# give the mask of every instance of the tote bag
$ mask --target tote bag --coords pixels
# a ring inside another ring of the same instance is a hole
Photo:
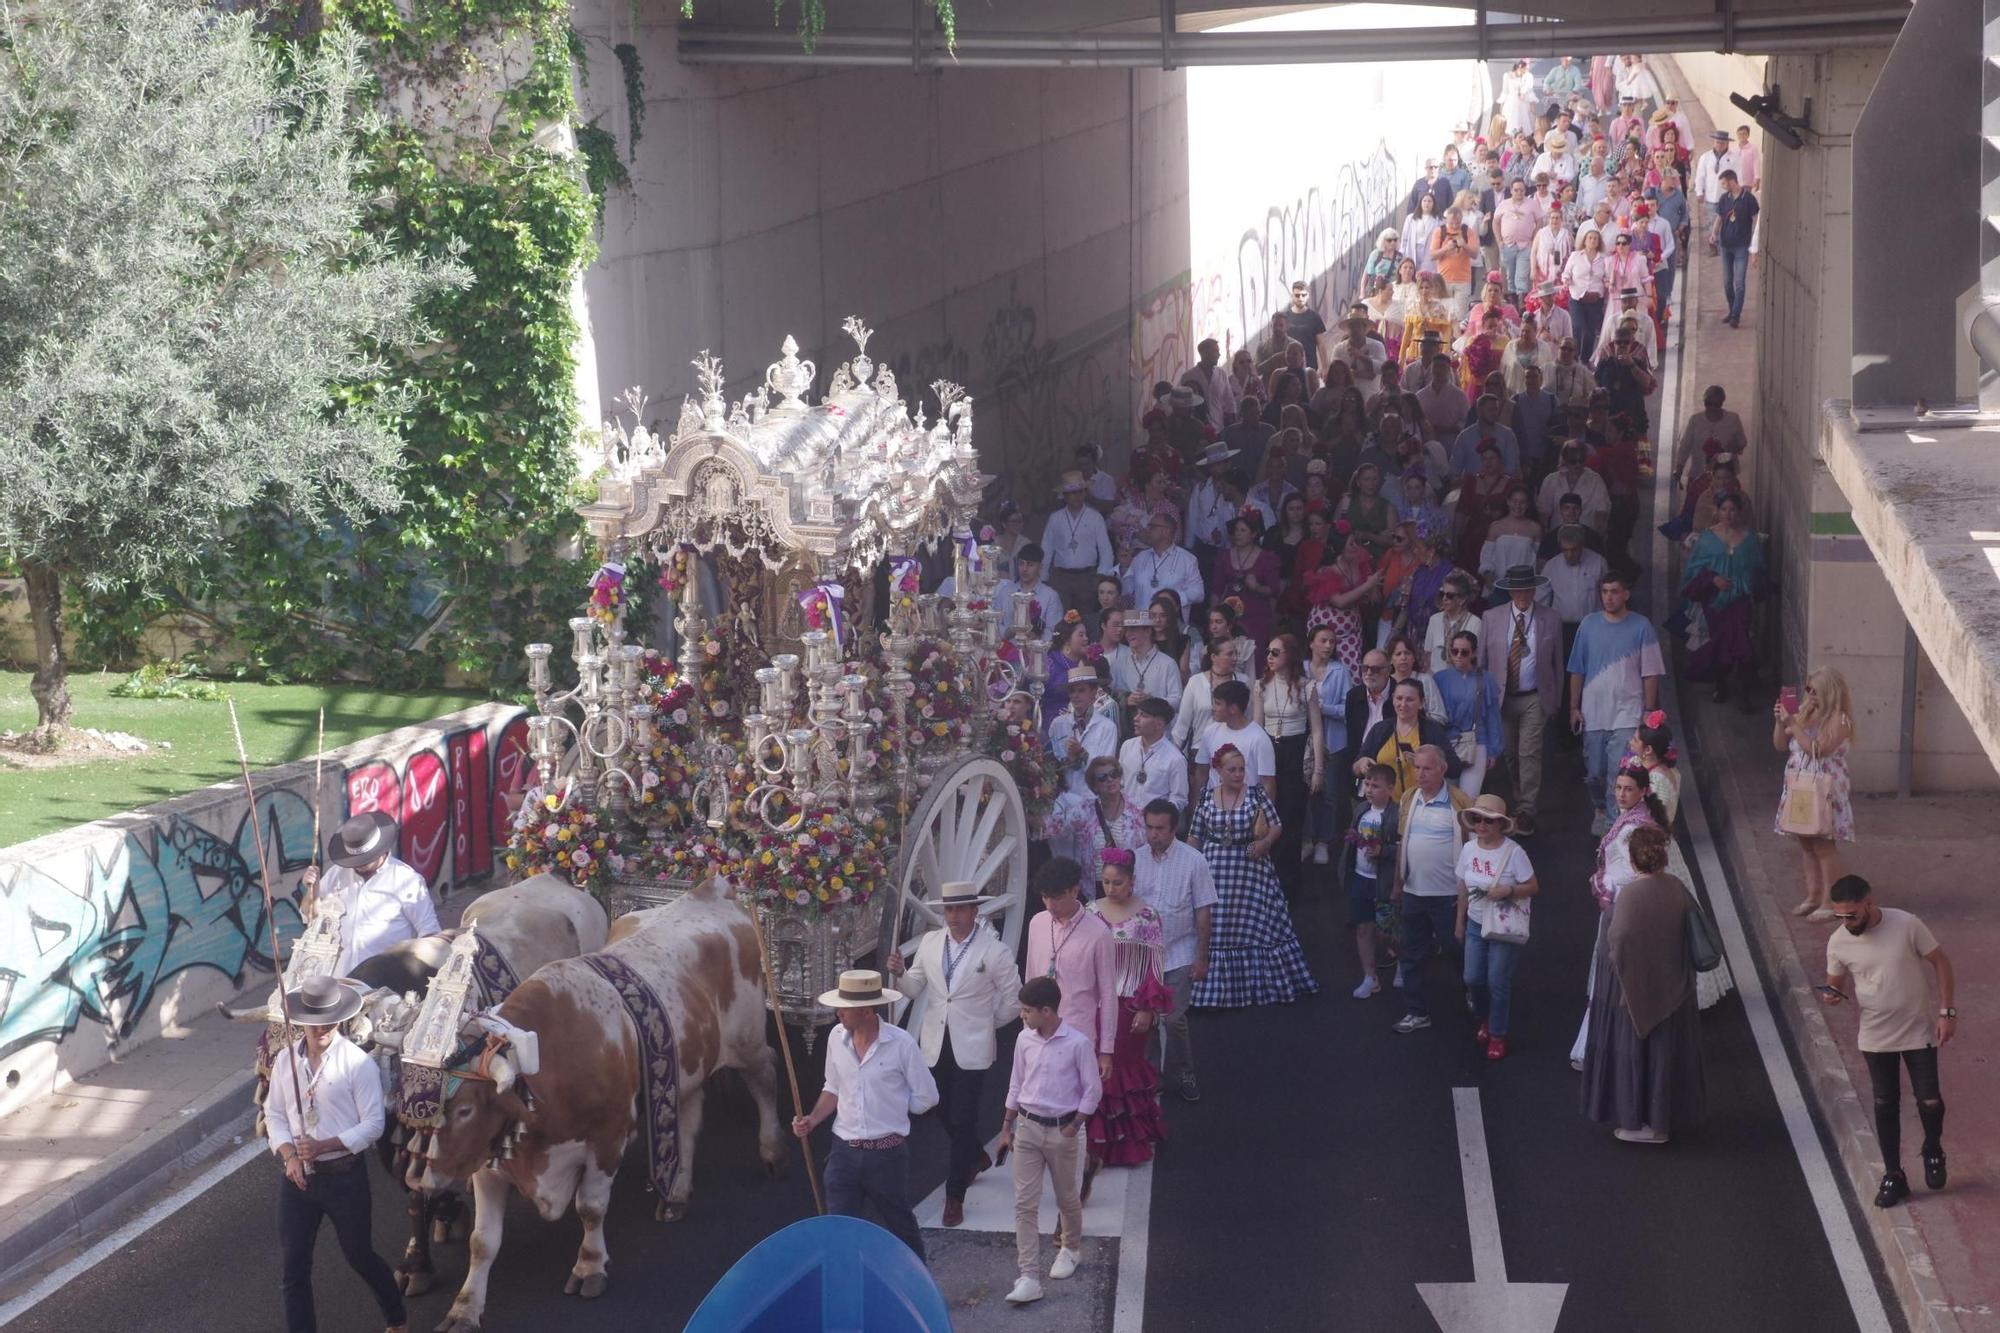
[[[1833,779],[1817,761],[1809,761],[1796,771],[1787,774],[1778,823],[1781,832],[1804,837],[1828,837],[1832,835],[1833,825],[1831,796]]]
[[[1487,900],[1489,909],[1487,921],[1481,925],[1482,938],[1492,941],[1524,944],[1529,940],[1532,899],[1517,899],[1495,900],[1489,896]],[[1494,881],[1497,886],[1506,873],[1514,848],[1511,842],[1495,874]]]

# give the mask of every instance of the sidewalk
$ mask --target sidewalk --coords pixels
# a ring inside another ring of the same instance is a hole
[[[1882,905],[1903,907],[1923,917],[1956,964],[1957,1006],[1968,1016],[1942,1062],[1951,1184],[1942,1194],[1924,1189],[1916,1151],[1921,1135],[1906,1088],[1902,1156],[1915,1190],[1909,1203],[1881,1210],[1872,1202],[1882,1169],[1866,1070],[1855,1044],[1857,1017],[1850,1006],[1827,1010],[1810,989],[1823,979],[1829,927],[1788,914],[1801,895],[1797,845],[1773,829],[1785,758],[1770,745],[1769,703],[1781,682],[1767,679],[1757,715],[1710,702],[1702,686],[1682,687],[1683,742],[1715,825],[1717,844],[1811,1097],[1852,1187],[1903,1315],[1913,1333],[2000,1328],[2000,1194],[1992,1184],[2000,1175],[2000,1072],[1993,1029],[1979,1020],[2000,1006],[2000,988],[1988,960],[2000,958],[2000,925],[1985,901],[1997,850],[1990,797],[1856,797],[1857,842],[1842,846],[1843,870],[1869,878]],[[1752,449],[1758,448],[1756,333],[1762,318],[1754,288],[1740,331],[1724,327],[1719,267],[1697,236],[1683,284],[1690,297],[1690,314],[1675,425],[1698,408],[1706,385],[1720,383],[1744,418]],[[1699,106],[1692,106],[1698,139],[1706,133]]]

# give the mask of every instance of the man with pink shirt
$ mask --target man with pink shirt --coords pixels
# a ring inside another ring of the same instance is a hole
[[[1761,153],[1752,141],[1752,128],[1747,125],[1738,125],[1736,133],[1736,143],[1735,152],[1738,164],[1737,169],[1740,184],[1746,189],[1761,190]]]
[[[1083,871],[1075,860],[1058,855],[1042,866],[1034,875],[1034,888],[1046,910],[1030,918],[1024,977],[1053,977],[1062,988],[1061,1018],[1088,1038],[1099,1055],[1100,1074],[1108,1075],[1117,1035],[1118,999],[1115,980],[1114,947],[1109,926],[1096,914],[1083,911],[1079,891]]]
[[[1517,300],[1524,299],[1531,288],[1530,260],[1535,237],[1542,218],[1542,210],[1529,196],[1525,180],[1517,179],[1509,186],[1508,197],[1495,205],[1492,227],[1508,292]]]

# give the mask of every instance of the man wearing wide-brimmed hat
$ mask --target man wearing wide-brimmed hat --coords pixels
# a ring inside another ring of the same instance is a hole
[[[398,826],[393,818],[379,810],[346,819],[329,838],[324,852],[334,868],[322,875],[317,866],[307,867],[301,882],[308,895],[317,892],[338,897],[342,903],[342,951],[335,967],[335,975],[347,975],[360,963],[397,943],[437,933],[441,927],[425,881],[414,869],[394,855]]]
[[[1075,609],[1094,625],[1095,587],[1097,576],[1114,572],[1118,564],[1103,514],[1088,505],[1088,478],[1079,470],[1064,471],[1058,489],[1063,506],[1049,516],[1040,542],[1049,562],[1045,579],[1062,599],[1066,609]]]
[[[338,1025],[359,1013],[361,991],[332,977],[314,977],[286,995],[286,1009],[304,1035],[275,1057],[265,1112],[268,1139],[286,1174],[277,1200],[285,1325],[289,1333],[312,1333],[317,1328],[311,1279],[315,1242],[323,1218],[332,1224],[344,1257],[369,1288],[391,1333],[401,1333],[406,1323],[405,1307],[389,1266],[372,1248],[370,1189],[364,1151],[384,1132],[385,1114],[379,1074],[366,1053],[338,1032]]]
[[[960,1225],[964,1218],[964,1197],[973,1177],[990,1165],[977,1129],[982,1080],[996,1058],[995,1032],[1016,1017],[1020,975],[1010,949],[978,920],[980,905],[994,900],[969,881],[942,884],[933,902],[946,924],[925,934],[906,965],[901,951],[891,952],[885,965],[913,1002],[929,994],[917,1027],[918,1045],[936,1080],[950,1147],[942,1221],[947,1228]]]
[[[839,1025],[826,1046],[824,1087],[811,1113],[793,1118],[793,1133],[803,1140],[823,1121],[833,1119],[833,1144],[824,1173],[828,1210],[836,1215],[864,1216],[863,1205],[872,1202],[882,1225],[925,1260],[926,1252],[909,1198],[909,1120],[939,1104],[938,1088],[915,1039],[900,1027],[882,1021],[884,1007],[904,999],[900,992],[884,987],[880,972],[848,969],[840,974],[838,987],[819,996],[818,1005],[835,1010]]]
[[[1118,744],[1118,723],[1111,717],[1096,711],[1097,694],[1102,683],[1097,667],[1087,662],[1071,668],[1064,682],[1069,692],[1069,707],[1047,724],[1047,746],[1063,772],[1066,789],[1081,798],[1093,798],[1085,774],[1094,759],[1116,756]]]
[[[1492,586],[1506,600],[1484,612],[1479,628],[1480,666],[1501,684],[1503,752],[1512,768],[1512,787],[1518,808],[1517,829],[1525,837],[1533,832],[1543,773],[1543,741],[1549,719],[1558,716],[1562,699],[1564,661],[1562,627],[1554,610],[1542,601],[1550,582],[1530,565],[1511,566]]]

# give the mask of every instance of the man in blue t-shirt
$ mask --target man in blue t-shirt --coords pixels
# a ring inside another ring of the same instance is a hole
[[[1592,834],[1601,835],[1614,815],[1610,785],[1633,730],[1657,704],[1660,677],[1664,675],[1663,657],[1655,630],[1648,620],[1629,611],[1631,588],[1626,574],[1607,571],[1599,583],[1601,611],[1586,616],[1579,626],[1567,664],[1571,728],[1583,736],[1588,790],[1600,810]]]
[[[1725,295],[1729,308],[1724,322],[1732,327],[1739,327],[1746,292],[1750,253],[1760,206],[1752,193],[1742,187],[1734,170],[1724,170],[1719,176],[1725,193],[1714,204],[1715,240],[1722,258]]]

